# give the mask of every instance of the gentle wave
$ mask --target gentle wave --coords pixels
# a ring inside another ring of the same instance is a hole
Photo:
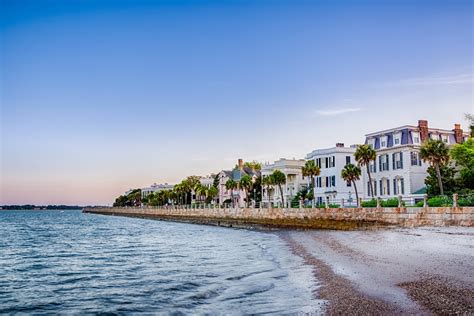
[[[208,314],[320,313],[320,302],[313,299],[314,282],[311,269],[303,264],[301,259],[293,255],[284,243],[274,234],[251,231],[119,217],[84,214],[78,211],[57,212],[53,211],[1,211],[0,216],[0,269],[2,273],[0,280],[0,313],[121,313]]]

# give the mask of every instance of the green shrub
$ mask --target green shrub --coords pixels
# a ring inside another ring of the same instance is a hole
[[[392,198],[385,201],[381,201],[381,206],[384,207],[398,207],[398,198]],[[402,204],[403,205],[404,205],[403,201]]]
[[[374,199],[367,201],[362,201],[361,206],[364,207],[376,207],[377,205],[377,201]]]
[[[424,205],[424,201],[419,201],[414,205],[417,207],[423,207]]]
[[[467,206],[474,206],[474,196],[470,196],[466,197],[463,197],[458,199],[458,206],[464,207]]]
[[[340,205],[338,204],[329,204],[329,208],[340,208]]]
[[[449,198],[445,196],[436,196],[438,197],[433,197],[429,199],[428,199],[427,203],[429,207],[441,207],[452,206],[452,200]]]

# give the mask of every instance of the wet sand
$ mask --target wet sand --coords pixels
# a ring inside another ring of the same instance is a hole
[[[313,266],[315,275],[322,285],[314,294],[319,299],[324,299],[329,302],[326,310],[328,315],[357,314],[426,314],[474,314],[474,228],[419,228],[417,229],[399,229],[364,231],[285,231],[280,233],[282,238],[289,244],[294,253],[302,257],[306,263]]]

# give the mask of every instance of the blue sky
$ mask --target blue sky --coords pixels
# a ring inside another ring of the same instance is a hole
[[[432,127],[450,128],[457,122],[464,124],[463,113],[473,112],[473,9],[471,1],[49,1],[2,1],[0,29],[1,85],[1,203],[109,203],[124,190],[157,182],[174,183],[189,174],[204,175],[234,166],[236,159],[270,161],[280,158],[302,158],[313,149],[332,146],[337,142],[350,144],[363,142],[366,133],[428,119]]]

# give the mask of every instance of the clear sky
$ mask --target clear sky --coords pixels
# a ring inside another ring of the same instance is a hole
[[[362,143],[366,133],[407,124],[416,125],[418,119],[428,119],[431,127],[452,128],[457,121],[467,127],[462,113],[473,112],[473,6],[472,1],[212,1],[10,1],[0,0],[1,193],[0,204],[32,203],[107,204],[128,188],[146,186],[154,182],[176,183],[188,174],[204,175],[233,167],[237,159],[271,161],[281,157],[302,158],[313,149],[332,146],[337,142]]]

